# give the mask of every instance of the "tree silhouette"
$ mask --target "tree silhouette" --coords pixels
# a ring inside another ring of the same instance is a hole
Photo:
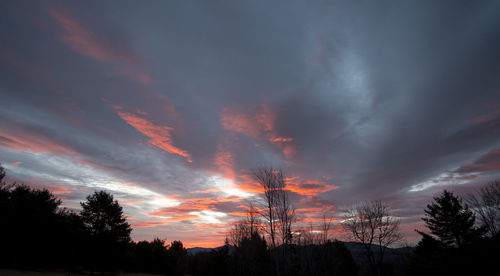
[[[122,208],[116,200],[114,200],[112,195],[104,191],[96,191],[94,194],[87,196],[87,201],[80,204],[83,208],[81,215],[87,229],[90,231],[91,235],[97,238],[104,238],[109,239],[115,242],[128,242],[130,239],[131,228],[123,214]]]
[[[128,266],[134,270],[140,272],[152,273],[157,274],[167,274],[169,271],[169,253],[167,248],[165,245],[165,240],[156,238],[152,241],[141,241],[137,243],[130,243],[131,255],[129,258]]]
[[[427,205],[426,214],[422,219],[433,235],[437,237],[442,243],[448,246],[461,247],[468,244],[475,239],[481,236],[482,230],[474,227],[475,222],[475,218],[473,213],[466,204],[462,204],[462,200],[451,192],[444,190],[440,196],[434,198],[435,202]]]
[[[281,244],[286,245],[290,243],[293,237],[292,234],[292,225],[295,220],[295,210],[289,198],[289,193],[286,189],[285,177],[282,170],[271,167],[263,167],[255,169],[254,173],[254,177],[263,189],[263,198],[264,204],[260,211],[267,227],[264,228],[269,235],[271,242],[271,247],[274,248],[278,245],[278,235],[281,237]]]
[[[250,201],[247,211],[247,217],[238,221],[233,224],[233,228],[229,232],[226,238],[229,244],[235,247],[239,247],[244,238],[250,239],[253,233],[257,233],[260,236],[261,223],[259,218],[257,216],[258,212]]]
[[[483,238],[484,228],[476,228],[474,214],[462,200],[451,192],[444,190],[439,196],[434,198],[434,202],[428,205],[423,219],[426,225],[430,229],[431,234],[416,231],[422,235],[422,239],[418,244],[410,260],[410,274],[415,275],[488,275],[497,268],[499,244],[494,238]]]
[[[9,184],[4,181],[5,171],[0,164],[0,219],[1,223],[0,232],[0,265],[13,266],[38,267],[52,265],[58,257],[58,250],[60,246],[60,237],[56,234],[58,219],[57,211],[61,201],[54,197],[54,195],[45,189],[41,190],[33,189],[25,185],[21,185],[14,183]]]
[[[189,267],[189,274],[197,276],[214,276],[235,275],[231,273],[231,257],[229,254],[229,245],[225,244],[227,245],[214,249],[213,249],[208,252],[201,252],[195,255],[190,258]]]
[[[1,165],[1,162],[0,164],[0,184],[3,184],[3,180],[6,174],[4,169]]]
[[[266,240],[256,232],[254,232],[248,237],[244,237],[238,247],[236,247],[233,258],[234,258],[234,271],[233,275],[272,275],[272,265],[270,253],[267,249]]]
[[[345,209],[345,222],[342,224],[344,229],[350,234],[353,239],[362,243],[373,275],[377,275],[381,273],[382,264],[385,252],[388,247],[401,240],[402,236],[399,230],[399,220],[390,215],[389,208],[380,201],[375,201],[371,202],[367,202]],[[378,245],[376,249],[374,245]]]
[[[482,225],[489,233],[490,237],[494,237],[500,233],[500,182],[496,181],[492,183],[490,183],[483,187],[475,194],[470,194],[467,201],[472,207],[472,211],[476,214],[480,221]]]
[[[187,253],[187,249],[183,247],[183,243],[180,241],[176,240],[171,242],[169,250],[168,249],[170,256],[170,267],[173,268],[172,274],[175,275],[184,275],[187,269],[188,264]]]
[[[116,200],[114,200],[112,195],[104,191],[97,191],[87,197],[87,201],[81,203],[82,208],[81,215],[83,221],[86,229],[90,235],[93,250],[91,264],[98,269],[115,269],[123,255],[124,249],[130,240],[130,236],[131,228],[123,214],[122,208]]]

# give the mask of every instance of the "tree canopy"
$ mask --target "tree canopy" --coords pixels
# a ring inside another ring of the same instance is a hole
[[[114,242],[128,242],[130,238],[131,227],[124,216],[122,208],[112,195],[104,191],[97,191],[93,194],[88,196],[86,202],[81,203],[82,209],[81,215],[86,227],[94,238],[107,239]]]
[[[475,227],[475,217],[473,213],[466,204],[463,204],[461,199],[453,194],[451,191],[444,190],[440,196],[434,198],[434,202],[427,205],[427,209],[425,211],[425,217],[422,219],[433,235],[437,237],[441,242],[448,246],[462,247],[481,235],[481,230],[476,228]]]

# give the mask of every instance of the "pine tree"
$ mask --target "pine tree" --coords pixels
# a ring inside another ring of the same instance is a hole
[[[81,217],[86,229],[90,235],[90,241],[89,245],[90,250],[89,254],[91,270],[98,269],[113,270],[120,266],[119,262],[123,261],[125,248],[130,240],[130,233],[132,229],[123,214],[122,208],[116,200],[114,200],[112,195],[104,191],[98,191],[93,194],[88,196],[86,202],[81,203],[82,208]]]
[[[130,239],[131,228],[123,214],[122,208],[116,200],[114,200],[112,195],[104,191],[98,191],[93,194],[88,196],[86,202],[81,203],[82,209],[81,216],[87,228],[93,237],[100,239],[107,239],[114,242],[128,242]]]
[[[451,192],[444,190],[440,196],[434,198],[434,203],[427,205],[427,209],[425,210],[426,216],[422,219],[433,235],[437,237],[442,243],[448,246],[461,247],[468,244],[475,239],[481,236],[482,230],[478,229],[474,227],[475,221],[475,217],[473,213],[466,204],[462,204],[462,200]]]

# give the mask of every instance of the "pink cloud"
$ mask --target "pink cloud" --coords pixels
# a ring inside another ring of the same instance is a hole
[[[56,153],[61,153],[76,154],[76,151],[66,146],[53,141],[46,137],[30,131],[25,130],[21,133],[9,133],[0,131],[0,147],[16,151],[21,151],[41,153],[45,153],[49,152]]]
[[[291,158],[297,152],[297,148],[294,143],[294,139],[290,137],[286,137],[278,135],[275,126],[277,116],[269,106],[263,104],[257,110],[243,110],[239,108],[229,107],[225,107],[220,114],[220,121],[224,129],[251,137],[255,139],[265,140],[266,141],[273,144],[280,149],[287,158]]]
[[[147,120],[131,113],[123,112],[120,111],[116,113],[128,124],[144,135],[150,138],[149,143],[154,146],[166,152],[182,156],[189,162],[193,162],[189,153],[173,145],[172,137],[171,133],[174,129],[168,126],[158,126]]]
[[[463,165],[458,169],[454,172],[461,173],[466,173],[483,172],[500,170],[500,150],[492,150],[486,154],[479,157],[472,163],[467,163]]]
[[[142,63],[142,59],[136,55],[117,47],[113,47],[111,42],[93,31],[85,27],[79,22],[68,14],[66,14],[51,8],[49,11],[50,15],[56,20],[65,31],[65,33],[59,36],[60,41],[67,45],[75,51],[81,54],[100,61],[116,61],[134,64]]]
[[[17,162],[12,162],[11,165],[16,167],[17,166],[21,165],[22,164],[24,163],[20,161],[15,161]]]

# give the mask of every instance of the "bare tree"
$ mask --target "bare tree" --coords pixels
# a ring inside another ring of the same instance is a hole
[[[280,235],[282,244],[286,245],[290,244],[293,238],[292,231],[292,225],[295,220],[295,210],[290,201],[288,191],[284,189],[285,187],[285,183],[281,175],[281,181],[283,184],[278,188],[277,192],[278,204],[276,209],[278,221]]]
[[[350,235],[352,239],[359,241],[364,246],[366,255],[373,275],[379,275],[381,266],[384,257],[385,251],[388,247],[401,240],[402,236],[399,230],[400,221],[390,215],[389,208],[380,201],[373,201],[371,202],[365,202],[346,209],[344,218],[343,227]],[[373,245],[377,245],[374,249]]]
[[[257,234],[260,230],[261,224],[260,225],[259,213],[252,202],[248,202],[247,216],[246,221],[247,223],[249,228],[250,234],[257,232]]]
[[[255,170],[254,175],[257,181],[263,189],[263,193],[264,205],[260,212],[266,223],[266,231],[269,235],[272,248],[276,247],[279,238],[281,238],[281,244],[289,244],[292,239],[292,225],[295,220],[295,210],[292,205],[289,197],[289,193],[286,189],[285,177],[283,171],[280,169],[275,169],[271,167],[262,167]]]
[[[262,187],[264,191],[263,197],[264,201],[264,205],[260,212],[265,221],[266,225],[265,229],[269,236],[271,240],[271,245],[273,248],[276,247],[276,231],[277,233],[276,224],[276,214],[275,207],[277,204],[277,195],[276,190],[278,185],[278,177],[272,168],[258,168],[254,173],[254,177]]]
[[[240,221],[235,222],[233,226],[229,232],[227,237],[225,238],[227,239],[229,244],[236,247],[239,247],[244,239],[248,238],[248,234],[247,227],[244,220],[240,220]]]
[[[320,224],[321,230],[321,240],[322,244],[326,244],[329,240],[329,230],[330,232],[331,225],[333,218],[327,218],[325,213],[324,215],[323,213],[323,219],[321,225]]]
[[[258,217],[258,213],[257,211],[251,202],[250,202],[247,210],[247,214],[246,218],[235,222],[232,228],[229,232],[227,237],[228,243],[236,247],[239,247],[244,239],[251,239],[252,234],[256,233],[259,234],[260,228],[260,221]]]
[[[494,236],[500,233],[500,183],[496,181],[481,188],[477,193],[469,195],[467,201],[472,208],[472,209],[480,220],[482,225],[488,232],[490,236]]]

